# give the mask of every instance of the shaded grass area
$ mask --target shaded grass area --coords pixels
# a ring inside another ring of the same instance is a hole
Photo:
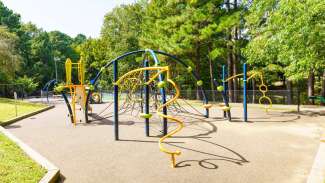
[[[0,183],[11,183],[18,182],[31,183],[38,182],[46,174],[46,170],[29,158],[16,144],[11,141],[0,132]]]
[[[4,98],[0,98],[0,123],[11,119],[17,117],[33,112],[41,109],[45,107],[47,106],[43,104],[39,104],[31,103],[19,100],[16,101],[12,99]],[[17,107],[17,116],[16,115],[16,105]]]

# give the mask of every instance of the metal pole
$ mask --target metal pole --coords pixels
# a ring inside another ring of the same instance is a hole
[[[243,100],[244,116],[244,121],[247,122],[247,65],[245,62],[243,65]]]
[[[114,85],[114,128],[115,140],[119,140],[119,126],[118,109],[118,105],[119,107],[118,102],[119,102],[118,99],[118,85]],[[116,60],[113,65],[113,72],[114,78],[114,82],[117,82],[118,78],[118,63]]]
[[[209,110],[210,109],[206,108],[205,113],[205,117],[208,118],[209,118]],[[207,103],[206,102],[206,104],[207,104]]]
[[[150,103],[149,98],[149,85],[145,85],[144,89],[145,91],[145,113],[148,114],[149,114],[149,101]],[[145,130],[146,136],[149,136],[149,118],[145,118]],[[146,69],[144,73],[145,81],[145,82],[149,81],[149,71],[147,70]],[[144,61],[144,67],[149,67],[149,62],[146,58]]]
[[[227,97],[226,92],[227,94],[226,83],[225,81],[226,75],[225,65],[222,65],[222,82],[224,91],[223,89],[222,93],[223,91],[223,96]],[[223,114],[224,116],[225,119],[227,116],[227,114],[225,110]],[[227,99],[228,98],[224,98],[225,102]]]
[[[58,77],[57,68],[57,58],[54,58],[55,66],[55,77],[57,82],[58,80],[57,75]]]
[[[160,88],[160,92],[162,96],[162,103],[163,105],[166,104],[166,94],[164,86],[163,88]],[[167,118],[163,118],[163,135],[166,135],[168,131]],[[151,55],[154,60],[155,64],[158,65],[160,64],[158,59],[154,51],[152,50],[147,50]],[[163,74],[160,74],[158,79],[160,80],[158,81],[164,81],[164,77]],[[163,114],[166,115],[167,115],[167,107],[165,107],[167,106],[163,107]]]
[[[297,112],[300,113],[300,84],[298,84],[297,91]]]
[[[14,92],[14,96],[15,106],[15,110],[16,118],[18,116],[17,107],[17,94],[18,93]]]

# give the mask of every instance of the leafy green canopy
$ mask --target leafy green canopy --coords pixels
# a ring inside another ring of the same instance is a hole
[[[321,0],[306,0],[302,1],[290,0],[260,0],[253,2],[246,17],[246,27],[250,40],[244,52],[247,59],[250,64],[256,67],[266,67],[269,69],[278,70],[285,73],[285,75],[291,79],[296,80],[306,78],[309,72],[323,72],[325,67],[325,49],[324,45],[325,37],[325,1]]]
[[[22,23],[20,19],[20,15],[15,13],[9,9],[0,1],[0,68],[1,66],[0,75],[0,83],[16,83],[19,81],[24,81],[24,83],[33,83],[33,90],[42,88],[45,83],[55,77],[55,61],[57,61],[58,80],[63,80],[64,76],[64,62],[67,58],[71,58],[76,62],[79,58],[80,45],[84,43],[87,39],[84,35],[80,34],[73,38],[59,31],[55,31],[47,32],[37,27],[31,23]],[[31,90],[26,86],[26,91]]]

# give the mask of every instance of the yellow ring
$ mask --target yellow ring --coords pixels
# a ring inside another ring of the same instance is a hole
[[[264,93],[268,92],[268,88],[265,84],[261,84],[260,86],[259,84],[259,92],[260,90],[263,94]],[[266,88],[264,89],[266,90],[262,90],[262,87]]]
[[[259,104],[262,105],[262,100],[265,99],[269,102],[268,108],[267,106],[266,108],[264,104],[264,108],[266,109],[270,109],[272,106],[272,101],[269,97],[265,96],[263,96],[259,98]]]

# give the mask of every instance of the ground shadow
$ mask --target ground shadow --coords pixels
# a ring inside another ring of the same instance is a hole
[[[325,116],[325,111],[320,111],[306,110],[302,110],[304,111],[296,112],[298,111],[284,112],[287,114],[291,114],[302,115],[311,117],[324,116]]]
[[[231,149],[216,143],[208,141],[203,139],[197,138],[193,138],[193,139],[206,143],[208,143],[218,148],[221,148],[235,155],[238,158],[229,157],[216,154],[192,148],[190,148],[174,144],[169,144],[171,143],[166,142],[166,144],[186,150],[201,154],[202,154],[214,157],[215,158],[208,158],[200,160],[187,160],[177,163],[178,168],[191,166],[191,163],[194,162],[199,163],[197,164],[203,168],[210,169],[217,169],[218,167],[219,166],[214,163],[210,161],[224,161],[236,164],[237,165],[242,165],[245,163],[249,163],[249,161],[242,155],[235,151]]]
[[[122,141],[127,142],[134,142],[149,143],[158,143],[158,141],[143,140],[131,139],[120,139],[117,141],[121,141],[124,142]],[[175,141],[177,142],[169,142],[167,143],[176,144],[174,143],[179,144],[183,144],[186,142],[179,142]]]
[[[21,128],[21,125],[13,125],[15,124],[4,127],[7,129],[10,129]]]
[[[185,128],[197,131],[202,131],[204,132],[193,135],[175,136],[170,137],[171,139],[174,138],[212,138],[207,136],[211,134],[217,132],[217,127],[213,122],[202,119],[198,122],[189,122],[185,125],[184,129]],[[162,130],[161,129],[157,130],[157,129],[154,131],[159,132],[161,133],[161,134],[153,136],[150,137],[153,137],[160,138],[163,136],[162,134]],[[206,124],[210,127],[205,128],[199,125],[201,124]],[[198,128],[194,128],[193,126],[194,125]],[[199,128],[201,129],[198,129]]]
[[[59,178],[56,182],[57,183],[61,183],[65,182],[66,178],[63,174],[60,173],[60,177]]]
[[[80,124],[85,126],[100,125],[114,125],[114,121],[110,120],[107,118],[103,118],[97,115],[93,115],[90,117],[92,117],[96,120],[92,120],[88,122],[90,123],[80,123],[79,126]],[[136,123],[133,121],[119,121],[119,125],[132,125]]]
[[[301,118],[301,116],[297,115],[293,115],[287,116],[284,114],[279,115],[277,114],[267,114],[273,116],[271,117],[249,117],[247,122],[250,123],[275,123],[279,122],[280,123],[291,122],[295,122]],[[284,119],[278,120],[275,118],[278,117],[290,117],[290,119],[282,120]],[[231,121],[232,122],[244,122],[244,120],[239,118]]]

